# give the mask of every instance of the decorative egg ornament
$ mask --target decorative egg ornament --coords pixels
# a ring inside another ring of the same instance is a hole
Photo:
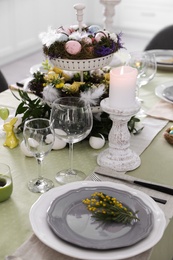
[[[101,41],[101,40],[103,37],[107,37],[107,33],[103,31],[101,31],[97,33],[96,32],[95,39],[97,42]]]
[[[59,33],[57,39],[59,42],[63,42],[68,40],[68,35],[66,33],[62,32],[63,33]]]
[[[81,45],[78,41],[72,40],[68,41],[65,45],[65,49],[68,53],[72,55],[76,55],[76,54],[80,53],[81,49],[82,49]]]
[[[94,34],[101,30],[102,28],[98,25],[92,25],[88,27],[88,31],[93,34]]]
[[[28,157],[35,157],[33,155],[28,149],[25,144],[25,143],[24,139],[20,144],[20,148],[23,154]]]
[[[89,139],[89,143],[92,148],[95,149],[101,149],[105,144],[105,139],[103,135],[102,134],[98,134],[101,136],[99,137],[91,136]]]

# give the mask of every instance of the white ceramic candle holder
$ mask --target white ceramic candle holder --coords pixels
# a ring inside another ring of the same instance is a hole
[[[109,98],[105,98],[107,99],[102,100],[100,104],[102,110],[109,114],[110,114],[110,118],[113,122],[113,124],[108,137],[109,143],[109,147],[98,155],[97,159],[97,163],[101,166],[110,168],[121,172],[133,170],[140,166],[141,162],[140,157],[134,152],[130,148],[130,134],[128,129],[127,124],[131,117],[137,113],[140,109],[140,104],[137,100],[134,104],[130,109],[119,109],[110,107],[109,102]]]

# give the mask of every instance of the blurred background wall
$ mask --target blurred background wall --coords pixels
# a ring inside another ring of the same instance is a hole
[[[48,25],[56,28],[62,25],[77,24],[75,11],[72,6],[78,2],[86,4],[86,8],[84,12],[84,22],[87,24],[98,24],[103,26],[103,18],[104,7],[100,2],[100,0],[82,0],[78,1],[74,0],[51,0],[47,1],[43,0],[0,0],[0,66],[4,65],[42,49],[40,41],[38,37],[39,33],[43,31],[47,31]],[[142,49],[155,33],[165,26],[173,23],[173,0],[121,0],[121,2],[116,6],[113,21],[114,32],[123,32],[123,40],[128,49],[137,48]]]

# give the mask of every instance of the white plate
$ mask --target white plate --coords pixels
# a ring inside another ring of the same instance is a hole
[[[167,102],[173,104],[173,101],[170,100],[166,98],[166,96],[164,94],[165,89],[170,87],[173,86],[173,81],[169,81],[169,82],[164,83],[160,85],[155,88],[155,93],[158,97]]]
[[[146,194],[140,191],[138,191],[127,186],[110,182],[101,182],[103,183],[88,181],[83,181],[81,182],[76,182],[68,184],[52,189],[46,193],[41,196],[34,204],[31,208],[29,216],[33,231],[40,240],[45,244],[55,250],[63,254],[68,255],[72,257],[81,259],[104,260],[116,260],[123,259],[134,256],[143,252],[149,249],[155,245],[161,238],[164,232],[166,226],[166,222],[165,217],[163,212],[155,202]],[[116,189],[125,190],[131,193],[132,195],[137,196],[144,201],[144,203],[152,209],[154,221],[154,225],[152,230],[148,237],[133,246],[121,249],[102,251],[85,249],[78,247],[72,245],[62,240],[55,235],[50,228],[47,222],[47,211],[51,204],[54,199],[70,190],[76,189],[82,187],[87,187],[85,186],[96,187],[103,186],[107,187],[111,187]]]
[[[154,53],[155,55],[157,64],[157,68],[164,70],[173,70],[173,50],[152,50],[147,52]]]

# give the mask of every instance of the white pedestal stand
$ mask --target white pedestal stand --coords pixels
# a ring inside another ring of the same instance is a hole
[[[121,2],[121,0],[100,0],[100,3],[104,5],[104,13],[103,13],[105,17],[104,21],[104,25],[105,29],[111,32],[113,31],[113,18],[115,14],[115,6]]]
[[[105,98],[107,99],[102,100],[100,104],[102,110],[109,114],[110,114],[110,118],[113,122],[113,124],[108,137],[109,141],[109,148],[105,150],[98,155],[97,162],[100,166],[107,167],[121,172],[133,170],[140,166],[141,162],[140,157],[134,152],[130,148],[130,134],[127,125],[127,123],[133,115],[135,115],[140,109],[140,105],[137,101],[132,108],[128,109],[120,110],[113,108],[109,106],[109,98]]]

